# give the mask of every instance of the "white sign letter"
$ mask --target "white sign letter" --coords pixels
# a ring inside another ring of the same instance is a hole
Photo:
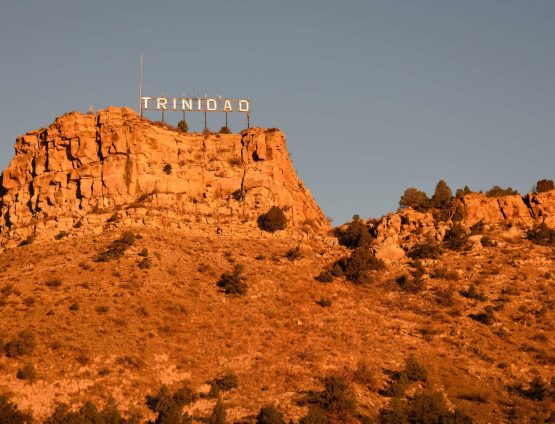
[[[173,110],[177,110],[177,98],[173,98]]]
[[[152,99],[151,97],[141,97],[141,99],[143,103],[143,109],[147,109],[148,107],[148,101]]]
[[[229,99],[225,99],[224,106],[223,112],[232,112],[232,108],[231,103]]]
[[[167,109],[166,104],[167,106],[167,99],[162,97],[158,97],[157,100],[157,110],[161,110],[160,109],[166,110]]]
[[[215,99],[208,99],[206,100],[207,104],[207,110],[210,111],[216,111],[217,107],[217,103]]]
[[[199,98],[197,98],[197,109],[198,111],[202,110],[201,107],[201,99]]]
[[[248,100],[239,100],[239,111],[242,112],[248,112],[250,108],[250,104]]]
[[[189,99],[182,98],[182,110],[184,111],[186,110],[191,111],[193,110],[192,99],[189,98]]]

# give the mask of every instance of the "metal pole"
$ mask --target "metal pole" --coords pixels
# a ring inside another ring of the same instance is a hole
[[[142,95],[143,75],[143,54],[141,54],[140,57],[140,78],[139,97],[139,102],[140,114],[141,118],[143,116],[142,103]]]
[[[186,122],[186,119],[185,110],[183,107],[183,121]],[[183,98],[185,98],[186,94],[187,93],[183,93]]]
[[[251,128],[250,127],[250,114],[251,113],[247,112],[247,129]]]
[[[225,126],[228,127],[228,112],[226,112],[225,115]]]

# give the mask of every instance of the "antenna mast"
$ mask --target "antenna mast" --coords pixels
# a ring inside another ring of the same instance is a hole
[[[143,116],[142,103],[142,95],[143,75],[143,54],[141,54],[140,57],[140,72],[139,91],[139,104],[140,114],[141,118]]]

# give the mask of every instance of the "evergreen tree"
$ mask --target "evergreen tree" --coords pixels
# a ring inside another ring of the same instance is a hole
[[[431,206],[435,208],[442,209],[446,208],[449,204],[452,198],[452,192],[450,188],[444,180],[441,180],[437,183],[434,194],[431,200]]]
[[[424,211],[429,208],[429,199],[425,192],[419,190],[413,187],[411,187],[406,189],[404,193],[401,197],[399,203],[400,208],[402,209],[410,207],[414,208],[415,210]]]
[[[180,132],[184,132],[184,133],[188,132],[188,125],[186,121],[184,120],[180,120],[177,125],[178,128]]]

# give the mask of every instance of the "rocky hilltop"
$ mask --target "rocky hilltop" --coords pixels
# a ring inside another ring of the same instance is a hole
[[[510,195],[498,197],[488,197],[481,193],[470,193],[453,200],[451,208],[451,214],[443,219],[437,219],[432,211],[418,211],[411,208],[403,209],[396,213],[391,213],[378,219],[369,220],[367,224],[376,238],[373,244],[376,256],[384,260],[395,261],[406,259],[405,252],[409,247],[430,237],[438,241],[443,240],[446,232],[457,220],[468,229],[477,224],[489,227],[505,227],[504,238],[524,237],[525,231],[536,224],[544,224],[555,229],[555,189],[546,192],[536,193],[529,193],[525,196],[515,195]],[[474,246],[479,249],[481,236],[476,236]],[[456,211],[459,211],[459,217],[455,218]]]
[[[50,238],[61,232],[85,233],[89,231],[100,232],[105,224],[137,225],[194,230],[243,233],[257,229],[257,218],[275,204],[285,211],[291,229],[303,227],[307,231],[328,229],[330,224],[297,175],[289,157],[284,134],[276,129],[251,128],[239,134],[191,134],[178,132],[174,128],[142,118],[130,108],[111,107],[94,114],[69,113],[58,118],[47,128],[32,131],[18,138],[15,145],[15,156],[2,175],[0,231],[2,244],[14,244],[29,237]]]

